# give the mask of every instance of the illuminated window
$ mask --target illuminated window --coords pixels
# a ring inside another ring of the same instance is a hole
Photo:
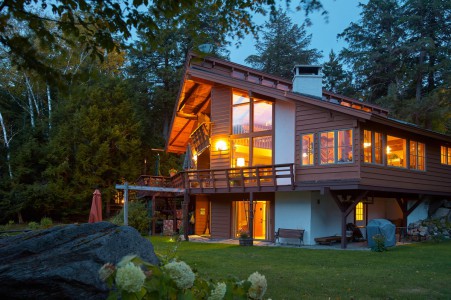
[[[410,169],[414,169],[424,171],[425,169],[425,144],[414,141],[410,141],[410,152],[409,163]]]
[[[304,165],[313,165],[314,163],[314,134],[304,134],[301,139],[301,143],[302,155],[301,164]]]
[[[350,129],[348,130],[340,130],[336,131],[324,132],[320,134],[320,156],[321,154],[320,162],[321,164],[342,163],[353,162],[353,151],[352,130]]]
[[[398,137],[392,136],[387,135],[387,145],[386,149],[387,157],[387,164],[390,166],[401,167],[406,168],[406,140]]]
[[[449,147],[441,146],[441,163],[447,165],[451,165],[451,147]]]
[[[241,139],[234,139],[232,142],[232,164],[231,162],[232,167],[242,167],[249,166],[249,138],[243,138]]]
[[[232,102],[233,108],[232,115],[233,113],[232,121],[233,131],[232,129],[233,134],[241,134],[250,132],[250,98],[243,95],[235,94],[234,92]]]
[[[367,130],[364,130],[364,141],[363,145],[364,151],[364,162],[369,163],[382,164],[382,156],[383,152],[382,139],[382,134],[380,133]]]
[[[360,202],[356,205],[355,212],[355,220],[358,221],[363,221],[363,215],[364,211],[363,204],[364,203]]]
[[[272,163],[272,136],[262,136],[264,137],[259,137],[253,138],[253,165],[271,165]]]
[[[270,130],[272,130],[272,125],[273,103],[268,101],[254,101],[254,106],[253,131],[256,132]]]

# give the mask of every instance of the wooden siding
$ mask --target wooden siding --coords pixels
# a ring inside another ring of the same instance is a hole
[[[451,166],[441,164],[440,157],[440,146],[443,144],[436,140],[422,136],[392,128],[378,124],[370,124],[362,124],[361,133],[365,129],[395,136],[406,139],[408,148],[409,140],[420,142],[425,144],[426,148],[426,158],[425,165],[426,171],[412,170],[404,168],[385,166],[387,165],[376,165],[363,162],[363,152],[361,155],[361,184],[367,186],[409,189],[417,191],[422,191],[426,194],[430,192],[442,193],[451,195]]]
[[[207,227],[209,230],[209,227],[207,223],[209,219],[210,210],[208,197],[204,195],[197,195],[196,197],[195,208],[195,228],[194,233],[198,235],[207,234]],[[201,214],[201,210],[205,210],[205,214]]]
[[[352,179],[359,178],[360,142],[358,123],[357,119],[347,115],[297,102],[296,109],[296,143],[295,147],[296,177],[296,182],[331,180]],[[350,163],[319,165],[319,159],[320,148],[319,145],[319,133],[324,131],[339,130],[341,129],[353,129],[353,154],[354,162]],[[301,166],[301,157],[300,140],[301,134],[307,134],[314,133],[315,137],[314,151],[315,157],[313,166]]]
[[[211,203],[211,238],[231,238],[231,225],[232,221],[231,214],[231,201],[224,195],[216,195],[210,197]]]
[[[231,117],[231,103],[232,91],[230,87],[216,86],[212,88],[211,95],[211,112],[212,132],[211,136],[210,167],[213,169],[221,169],[230,167],[230,141],[229,141]],[[219,140],[223,140],[227,142],[228,146],[228,150],[224,151],[216,151],[216,142]]]

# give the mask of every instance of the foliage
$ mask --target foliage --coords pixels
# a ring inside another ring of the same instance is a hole
[[[104,265],[99,271],[99,277],[109,285],[110,289],[114,287],[110,292],[109,299],[219,299],[263,299],[267,287],[266,278],[257,272],[251,274],[246,281],[237,281],[233,279],[222,280],[217,282],[211,280],[209,281],[195,275],[189,266],[184,261],[172,261],[160,267],[151,264],[144,261],[138,257],[132,255],[124,257],[116,266],[109,263]]]
[[[28,223],[28,228],[31,230],[36,230],[40,229],[40,224],[39,224],[36,222],[33,221]]]
[[[128,225],[135,228],[137,230],[142,234],[147,234],[149,230],[149,226],[151,219],[148,215],[146,207],[144,203],[138,201],[128,202]],[[119,213],[111,219],[111,222],[117,225],[124,225],[124,208],[123,207]]]
[[[356,96],[354,91],[352,83],[352,75],[349,71],[345,71],[341,63],[340,59],[332,49],[329,55],[329,61],[325,62],[323,65],[322,71],[324,75],[323,81],[323,85],[325,89],[334,93],[345,95],[349,97]]]
[[[280,76],[288,79],[292,79],[292,69],[295,64],[309,64],[316,63],[322,54],[316,49],[308,49],[311,41],[311,35],[306,34],[305,24],[297,26],[280,7],[278,10],[271,11],[270,18],[264,25],[265,29],[262,33],[261,40],[254,44],[258,54],[248,56],[245,61],[254,67],[270,74]]]
[[[450,2],[445,0],[430,1],[424,0],[371,0],[366,4],[359,4],[362,8],[361,20],[351,24],[338,36],[348,42],[349,46],[342,50],[340,56],[351,67],[354,74],[356,89],[361,91],[364,100],[390,109],[393,116],[422,126],[428,129],[449,133],[451,109],[449,102],[450,95],[449,88],[449,69],[451,65],[451,54],[449,44],[451,21],[449,14],[451,7]]]
[[[385,244],[386,239],[384,235],[380,234],[377,234],[372,237],[373,241],[374,239],[375,244],[371,249],[372,251],[377,252],[382,252],[387,251]]]
[[[52,219],[47,217],[45,217],[40,220],[40,227],[43,228],[48,228],[52,227],[53,223]]]

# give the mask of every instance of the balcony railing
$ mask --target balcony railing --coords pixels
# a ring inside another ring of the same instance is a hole
[[[245,167],[238,168],[216,169],[194,170],[181,172],[171,178],[172,182],[172,187],[184,188],[188,190],[199,189],[202,193],[206,188],[210,191],[223,190],[240,190],[245,191],[248,187],[256,188],[257,191],[261,191],[263,187],[274,187],[275,191],[281,186],[288,186],[294,189],[295,185],[294,164],[279,164],[277,165],[272,165]]]

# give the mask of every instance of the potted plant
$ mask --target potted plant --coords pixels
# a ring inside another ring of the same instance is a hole
[[[244,246],[252,246],[253,244],[253,238],[251,237],[250,236],[248,231],[244,230],[240,230],[239,233],[239,245]]]
[[[171,168],[169,171],[169,175],[172,177],[176,175],[177,173],[177,169]]]

